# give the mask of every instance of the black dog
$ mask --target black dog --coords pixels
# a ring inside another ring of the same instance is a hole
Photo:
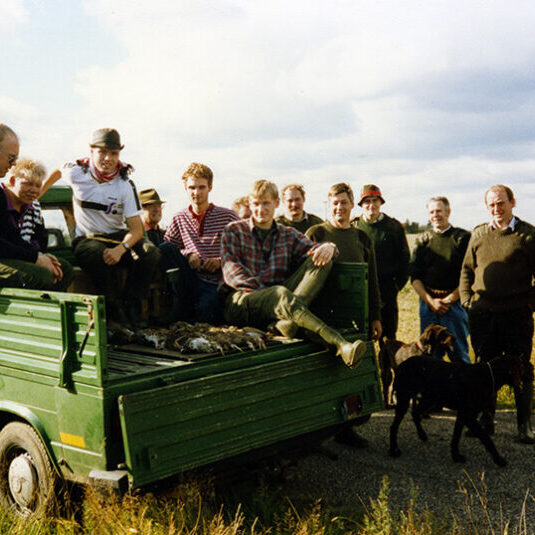
[[[398,340],[385,339],[381,338],[379,341],[380,349],[378,356],[382,382],[385,407],[391,407],[394,405],[393,396],[393,386],[396,368],[403,362],[411,357],[425,355],[429,356],[442,357],[445,353],[453,351],[453,345],[456,339],[454,335],[448,332],[445,327],[436,324],[432,324],[427,326],[425,330],[415,342],[409,343],[405,343]]]
[[[514,356],[504,355],[494,359],[487,363],[470,364],[462,363],[449,363],[433,357],[419,356],[410,358],[398,366],[393,387],[397,395],[397,402],[394,420],[390,428],[390,447],[389,454],[394,457],[402,455],[397,443],[397,434],[399,426],[410,404],[410,400],[419,396],[417,403],[413,404],[412,415],[419,437],[423,441],[427,440],[427,436],[421,425],[421,415],[434,406],[444,406],[457,411],[457,415],[451,443],[451,454],[454,462],[465,462],[465,457],[459,453],[459,443],[463,426],[467,426],[474,436],[479,438],[498,466],[506,466],[506,461],[498,452],[491,438],[477,421],[477,416],[492,400],[498,390],[505,384],[519,387],[524,367],[522,358]]]

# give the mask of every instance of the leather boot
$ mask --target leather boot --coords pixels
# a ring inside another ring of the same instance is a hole
[[[352,343],[343,338],[338,331],[330,327],[307,309],[304,309],[294,316],[294,320],[297,325],[320,336],[325,343],[336,348],[336,354],[341,357],[345,364],[352,369],[356,368],[360,363],[367,349],[366,343],[362,341],[358,340]]]
[[[535,436],[532,430],[531,423],[532,403],[533,385],[530,380],[520,389],[515,389],[515,399],[517,410],[517,427],[518,431],[517,442],[524,444],[535,444]]]

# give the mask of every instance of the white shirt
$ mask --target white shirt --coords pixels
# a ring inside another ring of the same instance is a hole
[[[126,219],[141,214],[141,209],[134,183],[128,179],[124,180],[118,175],[109,182],[100,183],[93,179],[89,171],[84,172],[83,168],[77,164],[67,163],[62,170],[62,175],[73,189],[73,205],[76,224],[75,237],[94,234],[111,233],[127,228]],[[80,206],[76,200],[95,203],[108,207],[104,210],[93,209]]]

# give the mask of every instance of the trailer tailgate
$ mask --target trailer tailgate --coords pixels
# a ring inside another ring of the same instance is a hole
[[[350,370],[331,354],[318,348],[307,354],[276,361],[256,365],[169,384],[158,388],[119,396],[118,400],[126,463],[132,486],[136,487],[197,467],[343,422],[349,418],[369,414],[382,408],[382,401],[373,346],[370,342],[362,365],[355,370]],[[353,408],[348,411],[348,399]]]

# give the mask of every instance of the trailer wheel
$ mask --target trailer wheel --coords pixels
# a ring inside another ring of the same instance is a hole
[[[19,422],[13,422],[6,425],[0,433],[0,504],[3,508],[12,510],[21,516],[27,516],[33,513],[43,513],[53,501],[57,478],[44,445],[35,430],[29,425]]]

